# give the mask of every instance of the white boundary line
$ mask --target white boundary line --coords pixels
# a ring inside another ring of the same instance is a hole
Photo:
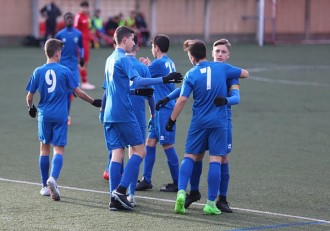
[[[315,221],[330,224],[330,221],[326,220],[312,218],[299,216],[270,212],[250,209],[236,208],[233,207],[234,210],[249,212],[277,216],[292,218],[294,218],[304,220]],[[79,191],[96,193],[105,194],[109,194],[109,192],[102,191],[89,189],[84,189],[75,187],[63,186],[59,186],[57,187],[71,190],[75,190]],[[0,181],[16,183],[23,184],[34,185],[41,186],[41,184],[32,182],[15,180],[0,178]],[[151,197],[139,196],[135,196],[138,198],[149,200],[159,201],[166,202],[175,203],[175,201],[174,200],[164,199]],[[195,203],[195,204],[200,206],[204,206],[204,204],[199,203]]]
[[[292,65],[288,66],[284,65],[280,65],[276,66],[269,66],[250,68],[247,70],[253,75],[247,78],[249,79],[262,82],[272,83],[276,83],[290,85],[302,86],[323,87],[327,88],[330,87],[330,85],[328,84],[317,83],[315,82],[297,81],[281,79],[275,79],[263,77],[255,76],[251,73],[257,73],[271,71],[275,71],[280,70],[280,71],[301,70],[313,70],[316,68],[315,66],[311,65]],[[317,66],[318,69],[330,69],[330,66],[329,66],[319,65],[321,66]]]

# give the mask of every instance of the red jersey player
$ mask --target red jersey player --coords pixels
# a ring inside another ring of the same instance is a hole
[[[81,86],[82,89],[89,90],[95,89],[95,86],[89,83],[88,80],[87,71],[87,67],[90,55],[90,42],[92,38],[91,35],[89,24],[89,5],[88,1],[82,1],[80,5],[81,7],[81,11],[75,16],[74,21],[74,27],[81,31],[83,39],[84,56],[84,60],[80,62],[80,66]]]

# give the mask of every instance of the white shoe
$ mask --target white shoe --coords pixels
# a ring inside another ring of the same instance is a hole
[[[136,205],[136,199],[135,195],[129,195],[127,198],[127,199],[131,204],[134,208]]]
[[[47,181],[47,185],[50,190],[50,194],[52,199],[56,201],[59,201],[60,199],[60,193],[55,180],[53,177],[49,177]]]
[[[50,192],[51,193],[49,188],[47,186],[43,187],[40,191],[40,194],[43,196],[50,196]]]
[[[83,83],[81,84],[81,88],[85,90],[91,90],[95,89],[95,85],[89,84],[91,83],[85,82],[87,83]]]

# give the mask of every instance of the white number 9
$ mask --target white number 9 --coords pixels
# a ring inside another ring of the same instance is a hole
[[[46,82],[50,87],[48,89],[48,93],[50,93],[54,91],[56,86],[56,76],[55,72],[51,69],[47,71],[45,75],[45,78]],[[52,76],[52,79],[49,77]]]

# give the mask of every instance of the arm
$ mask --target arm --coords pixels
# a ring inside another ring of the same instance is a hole
[[[229,97],[225,97],[227,98],[227,105],[232,106],[230,105],[235,105],[240,103],[240,98],[239,85],[235,84],[236,85],[232,85],[229,90]]]
[[[102,100],[100,99],[95,99],[89,96],[88,94],[78,87],[74,89],[74,93],[80,98],[87,102],[91,103],[93,106],[97,107],[101,107]]]
[[[164,77],[152,78],[143,78],[139,76],[137,76],[132,79],[134,82],[137,88],[147,86],[163,83],[179,83],[181,82],[183,78],[181,74],[182,73],[175,72],[173,72]]]
[[[37,109],[35,107],[33,103],[33,98],[34,94],[30,92],[29,91],[26,97],[26,100],[28,108],[28,112],[31,117],[34,118],[35,118],[37,113]]]
[[[173,100],[179,97],[180,96],[181,88],[182,87],[178,87],[167,96],[164,98],[160,100],[156,103],[156,108],[157,112],[160,108],[160,107],[164,107],[170,100]]]
[[[184,96],[180,96],[177,101],[170,117],[170,119],[174,120],[175,121],[177,119],[183,108],[188,99],[188,98]]]
[[[79,52],[79,63],[82,68],[84,65],[84,49],[82,39],[82,35],[80,35],[79,38],[78,42]]]
[[[243,69],[241,71],[240,78],[247,78],[249,76],[249,72],[247,70]]]
[[[168,120],[168,121],[165,128],[168,131],[173,131],[173,127],[175,124],[177,118],[181,112],[188,98],[184,96],[180,96],[177,101],[170,117]]]
[[[174,91],[172,91],[167,97],[170,99],[168,100],[172,100],[178,98],[180,95],[181,87],[176,88]]]
[[[30,107],[32,107],[33,103],[33,98],[34,94],[30,92],[29,91],[26,97],[27,106]]]
[[[147,98],[150,110],[151,117],[154,117],[155,113],[155,101],[154,96],[149,97]]]

